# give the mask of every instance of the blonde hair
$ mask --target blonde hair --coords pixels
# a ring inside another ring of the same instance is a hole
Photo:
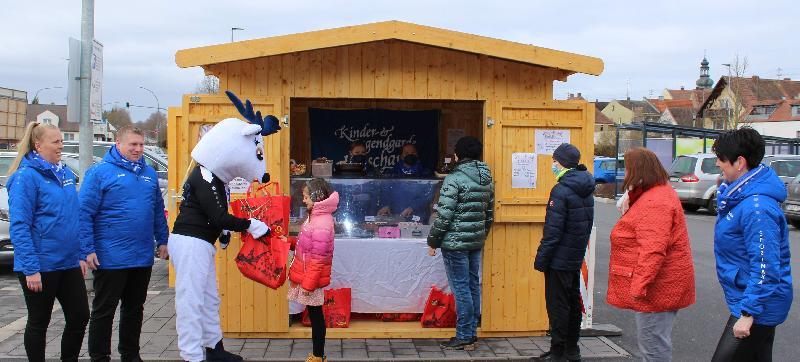
[[[51,124],[41,124],[37,122],[31,122],[26,126],[24,134],[18,145],[18,152],[7,174],[9,176],[13,174],[18,168],[23,157],[33,150],[35,150],[35,144],[37,141],[41,141],[44,134],[47,129],[52,129],[60,132],[59,128]]]

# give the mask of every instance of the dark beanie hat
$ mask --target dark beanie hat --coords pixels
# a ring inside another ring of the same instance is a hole
[[[576,147],[571,144],[567,143],[563,143],[559,145],[553,153],[553,159],[560,163],[563,167],[568,168],[573,168],[577,167],[580,160],[580,151]]]
[[[474,137],[466,136],[459,139],[456,144],[454,148],[455,153],[459,159],[470,159],[477,160],[480,158],[482,151],[482,146],[480,142]]]

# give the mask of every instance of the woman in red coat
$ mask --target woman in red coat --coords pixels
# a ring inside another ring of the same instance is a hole
[[[334,247],[334,222],[332,214],[338,208],[339,196],[324,179],[316,178],[307,182],[303,190],[303,201],[309,211],[309,217],[303,225],[299,234],[294,259],[289,272],[290,285],[287,298],[307,306],[312,326],[312,334],[313,352],[308,355],[307,362],[326,362],[324,351],[326,329],[322,307],[324,300],[323,288],[330,284],[330,278]]]
[[[667,173],[654,153],[644,148],[635,148],[625,153],[626,171],[624,187],[628,192],[628,208],[611,232],[611,248],[607,302],[614,306],[635,311],[639,348],[645,361],[670,361],[672,355],[671,330],[678,310],[695,303],[695,288],[693,262],[684,213],[676,192],[669,186]]]

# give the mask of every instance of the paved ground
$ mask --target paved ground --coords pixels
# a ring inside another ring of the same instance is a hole
[[[724,297],[716,276],[713,248],[713,232],[715,217],[709,215],[702,209],[697,212],[686,212],[687,224],[691,242],[694,262],[696,283],[696,304],[679,312],[673,332],[674,361],[709,361],[713,355],[716,345],[729,316],[729,312],[724,302]],[[619,216],[613,204],[596,203],[595,225],[598,229],[596,257],[594,320],[600,323],[612,323],[623,330],[622,336],[609,338],[628,351],[635,357],[640,357],[636,341],[634,316],[631,311],[617,309],[605,303],[608,275],[609,249],[609,235]],[[800,332],[800,281],[798,274],[800,267],[800,231],[790,226],[790,235],[795,298],[787,321],[776,329],[773,356],[775,361],[798,361],[798,332]]]
[[[480,340],[475,351],[444,351],[437,345],[441,340],[427,339],[348,339],[344,340],[332,339],[327,341],[326,352],[331,360],[342,361],[407,360],[422,361],[448,360],[453,361],[531,360],[549,348],[549,337],[523,337],[519,338],[488,338]],[[166,263],[159,261],[155,266],[149,290],[149,297],[145,307],[145,318],[141,339],[141,356],[147,360],[180,360],[176,339],[174,303],[174,290],[167,288],[167,272]],[[23,341],[26,313],[19,284],[14,274],[6,268],[0,271],[0,361],[25,360]],[[311,341],[307,339],[226,339],[224,343],[227,349],[239,353],[248,360],[303,360],[311,349]],[[606,337],[584,337],[580,341],[583,356],[589,359],[602,359],[606,360],[625,359],[628,353]],[[49,357],[58,358],[60,335],[64,325],[63,314],[59,311],[53,313],[46,352]],[[84,341],[82,358],[86,358],[86,339]],[[115,346],[118,339],[116,331],[112,338]]]

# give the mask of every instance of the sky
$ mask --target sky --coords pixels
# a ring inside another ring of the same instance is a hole
[[[324,1],[164,0],[108,1],[95,3],[95,38],[104,45],[103,103],[105,109],[126,104],[156,107],[156,98],[142,87],[153,91],[161,107],[179,105],[182,94],[193,92],[204,75],[200,67],[181,69],[174,62],[176,50],[230,42],[232,27],[244,28],[234,35],[237,41],[389,20],[398,20],[513,41],[601,58],[606,66],[601,76],[577,74],[569,77],[567,82],[555,82],[555,99],[565,99],[568,93],[581,92],[587,100],[656,97],[665,89],[692,88],[699,74],[699,64],[705,53],[711,64],[710,74],[715,81],[728,72],[722,63],[731,63],[737,55],[748,60],[747,76],[800,78],[800,50],[797,27],[800,3],[795,1],[697,1],[546,1],[530,0],[508,1],[443,1],[427,0],[384,1],[330,0]],[[66,104],[68,37],[81,38],[81,0],[2,1],[0,48],[0,87],[29,91],[29,101],[39,89],[59,86],[64,88],[40,90],[40,103]],[[153,109],[132,108],[133,121],[143,121]]]

